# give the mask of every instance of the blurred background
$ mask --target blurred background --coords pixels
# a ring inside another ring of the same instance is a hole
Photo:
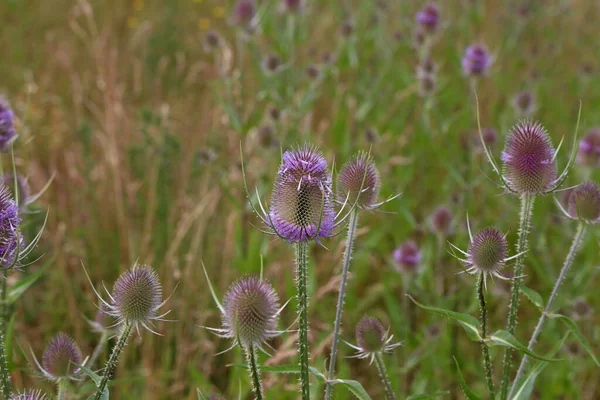
[[[450,391],[444,398],[462,398],[452,357],[456,357],[473,391],[484,393],[479,347],[456,324],[411,305],[404,294],[409,293],[422,303],[477,315],[474,276],[457,275],[462,265],[448,254],[447,239],[465,250],[469,242],[464,220],[467,212],[475,231],[493,224],[507,233],[512,248],[517,236],[519,199],[503,194],[478,142],[474,90],[478,95],[482,128],[497,160],[509,128],[522,117],[534,117],[548,129],[555,145],[566,136],[557,164],[564,168],[571,147],[579,108],[582,103],[581,136],[600,124],[600,42],[598,38],[600,3],[592,0],[485,1],[465,0],[440,1],[435,27],[414,18],[426,1],[377,1],[255,0],[251,9],[225,0],[175,0],[39,1],[0,0],[1,41],[0,90],[14,109],[20,136],[14,145],[17,171],[27,177],[32,192],[39,191],[54,174],[52,185],[32,207],[27,235],[31,239],[49,209],[49,219],[36,253],[55,262],[16,305],[15,343],[38,354],[59,330],[74,336],[85,354],[91,353],[99,339],[86,320],[96,318],[96,299],[82,269],[83,261],[97,287],[103,280],[109,289],[119,274],[138,260],[158,269],[167,294],[179,284],[168,305],[176,322],[158,324],[161,337],[145,332],[133,339],[123,355],[111,399],[195,399],[196,388],[228,398],[252,398],[245,371],[228,365],[244,361],[238,349],[216,356],[231,345],[198,326],[219,326],[220,315],[208,292],[201,259],[220,295],[238,276],[259,272],[262,254],[266,274],[283,300],[295,296],[292,248],[259,232],[243,190],[240,157],[241,144],[248,183],[268,202],[281,151],[308,141],[318,145],[330,162],[339,166],[358,150],[370,150],[382,175],[382,199],[401,191],[403,195],[375,212],[361,214],[341,339],[354,343],[354,325],[365,314],[377,316],[404,345],[386,358],[392,383],[402,398],[410,394]],[[343,248],[343,234],[312,248],[310,274],[311,365],[324,371],[331,338]],[[547,299],[577,225],[560,217],[550,195],[537,200],[524,282]],[[598,233],[591,229],[555,305],[560,312],[578,319],[579,328],[599,354]],[[600,370],[571,336],[559,354],[564,359],[543,370],[533,399],[600,399]],[[374,400],[385,397],[375,370],[364,360],[339,358],[339,377],[359,380]],[[508,303],[508,285],[498,280],[488,285],[491,330],[504,329]],[[298,396],[296,375],[263,374],[268,399],[294,399]],[[260,358],[266,365],[291,364],[297,359],[294,333],[274,339],[272,356]],[[11,359],[15,387],[33,386],[53,390],[50,383],[30,377],[31,366],[17,349]],[[540,313],[533,304],[523,298],[516,337],[526,344]],[[483,72],[464,70],[465,49],[474,44],[485,45],[492,63]],[[392,251],[412,239],[423,256],[419,265],[405,267],[395,260]],[[541,354],[549,350],[567,333],[563,324],[549,320],[537,348]],[[580,158],[566,186],[599,176],[597,162]],[[432,214],[443,205],[451,211],[451,223],[441,230],[432,223]],[[294,300],[282,315],[282,329],[295,322]],[[9,283],[40,268],[43,260],[9,277]],[[501,368],[502,349],[492,348],[496,372]],[[353,350],[343,344],[340,356],[352,355]],[[339,389],[338,399],[350,399],[352,395]],[[10,153],[1,155],[6,169],[10,164]],[[315,396],[324,388],[315,381]]]

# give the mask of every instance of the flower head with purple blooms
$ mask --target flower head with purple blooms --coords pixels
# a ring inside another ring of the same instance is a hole
[[[251,24],[256,12],[256,7],[253,0],[238,0],[237,4],[235,5],[232,17],[233,22],[237,25],[242,25],[250,28],[250,24]]]
[[[436,3],[428,3],[420,10],[416,13],[415,18],[417,23],[422,27],[424,31],[429,32],[434,32],[437,30],[439,23],[439,8]]]
[[[557,168],[554,160],[555,150],[547,132],[539,123],[530,121],[523,121],[514,126],[508,136],[502,156],[504,176],[508,185],[511,190],[520,194],[541,194],[549,192],[555,188],[557,179]]]
[[[466,49],[462,61],[463,72],[468,76],[475,77],[483,75],[487,72],[492,63],[492,57],[487,48],[482,44],[473,44]]]
[[[83,358],[81,352],[75,340],[68,335],[61,332],[49,343],[44,352],[42,358],[41,366],[35,357],[34,359],[38,367],[47,379],[57,382],[63,379],[75,379],[80,370],[79,365],[83,364]]]
[[[331,175],[328,170],[327,161],[315,147],[305,145],[294,150],[286,151],[283,155],[281,165],[277,174],[271,201],[271,208],[265,221],[275,234],[282,238],[295,243],[317,240],[331,236],[335,226],[335,214],[332,203]]]
[[[23,240],[19,230],[21,219],[18,206],[14,200],[7,186],[0,184],[0,266],[5,269],[17,266],[19,261],[26,255],[23,251],[18,250],[23,247]]]
[[[359,207],[365,209],[372,209],[378,207],[377,199],[381,184],[381,180],[379,172],[371,156],[364,152],[359,152],[350,159],[342,168],[338,177],[339,181],[340,201],[347,202],[351,205],[355,204]]]
[[[398,272],[415,272],[420,263],[422,256],[420,251],[416,242],[411,240],[405,242],[393,251],[393,258],[395,262]]]
[[[595,224],[600,223],[600,189],[593,181],[588,181],[572,190],[569,196],[566,215],[573,219],[580,220],[590,224]]]
[[[16,138],[16,131],[14,127],[14,114],[7,101],[0,95],[0,151],[6,151],[9,147],[10,143]]]
[[[49,398],[39,390],[29,389],[13,394],[10,398],[10,400],[48,400]]]
[[[589,166],[600,167],[600,127],[595,128],[591,129],[587,135],[581,139],[577,158],[578,163],[584,165]]]
[[[451,231],[452,227],[452,219],[453,221],[452,211],[446,206],[440,206],[435,210],[431,217],[431,227],[434,232],[443,235],[447,235]]]
[[[363,316],[356,327],[356,338],[357,344],[356,346],[348,343],[353,349],[357,350],[357,354],[353,357],[362,359],[369,358],[371,363],[373,362],[377,354],[386,353],[390,353],[392,350],[401,345],[402,342],[392,343],[393,335],[389,335],[388,331],[384,327],[382,323],[376,318],[368,316]]]
[[[18,194],[18,202],[19,207],[23,208],[31,202],[28,183],[26,179],[22,175],[17,173],[16,178],[16,183]],[[11,172],[6,174],[0,178],[0,184],[3,184],[12,189],[13,197],[14,198],[14,193],[15,175]]]

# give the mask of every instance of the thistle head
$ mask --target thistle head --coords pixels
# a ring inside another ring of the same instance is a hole
[[[335,215],[332,203],[331,174],[329,173],[326,160],[316,148],[306,145],[293,150],[287,151],[283,154],[281,166],[277,175],[272,195],[270,212],[268,218],[270,228],[281,237],[291,242],[306,242],[313,239],[318,240],[332,235],[335,224]]]
[[[451,210],[446,206],[442,206],[437,208],[434,212],[431,217],[431,227],[434,232],[443,235],[447,235],[450,231],[452,227],[452,220],[453,218]]]
[[[71,379],[75,377],[79,371],[78,365],[82,364],[82,354],[75,340],[69,336],[61,332],[47,345],[42,357],[42,371],[47,378],[56,381],[63,379]]]
[[[393,335],[389,335],[381,322],[375,318],[367,316],[363,316],[356,327],[356,338],[357,346],[351,345],[357,352],[356,358],[370,358],[372,362],[377,354],[385,353],[389,353],[395,348],[401,345],[401,343],[392,343]]]
[[[539,123],[530,121],[523,121],[514,126],[509,133],[502,156],[504,175],[510,189],[520,194],[543,194],[553,190],[557,177],[557,171],[554,159],[555,151],[547,132]]]
[[[0,267],[5,269],[17,266],[17,258],[18,249],[23,247],[23,241],[19,229],[21,218],[19,214],[19,208],[12,196],[8,187],[0,183]],[[20,259],[23,254],[19,254]]]
[[[462,61],[462,65],[465,75],[473,77],[484,75],[488,70],[492,63],[492,57],[487,48],[482,44],[473,44],[466,49]]]
[[[4,98],[0,96],[0,150],[5,151],[9,148],[10,143],[16,138],[16,131],[14,127],[14,113],[8,103]]]
[[[405,242],[393,251],[393,256],[396,266],[397,272],[412,273],[416,271],[420,263],[422,256],[418,246],[416,242],[411,240]]]
[[[110,304],[108,313],[118,319],[119,323],[130,324],[136,326],[141,325],[150,330],[147,324],[162,317],[158,315],[159,308],[163,305],[162,300],[163,295],[162,288],[158,275],[151,266],[135,264],[133,268],[121,274],[114,285],[112,296],[112,304]]]
[[[482,273],[488,275],[498,276],[499,271],[504,267],[508,249],[508,245],[504,234],[499,230],[492,227],[488,227],[475,235],[472,239],[467,252],[467,272],[472,273]]]
[[[535,97],[533,93],[529,91],[523,91],[516,93],[513,99],[513,106],[518,113],[523,116],[529,116],[534,112],[536,108]]]
[[[27,390],[21,391],[17,393],[14,393],[10,398],[10,400],[48,400],[49,398],[39,390],[29,389]]]
[[[223,302],[223,311],[222,321],[225,332],[224,336],[236,339],[242,347],[251,346],[261,347],[269,339],[277,335],[275,331],[279,314],[279,297],[270,283],[255,276],[247,276],[232,284],[225,296]]]
[[[580,140],[578,155],[577,159],[578,163],[588,166],[600,166],[600,127],[598,127],[590,130],[588,134]]]
[[[420,10],[416,13],[415,17],[416,21],[423,30],[430,33],[436,31],[438,27],[440,17],[439,12],[439,8],[436,3],[428,3]]]
[[[600,222],[600,190],[594,182],[588,181],[572,190],[568,202],[568,213],[571,218],[580,220],[592,224]]]
[[[372,158],[367,153],[361,152],[353,156],[343,167],[338,177],[340,190],[340,200],[345,202],[347,197],[348,204],[352,205],[356,203],[360,208],[367,209],[375,208],[381,183],[380,175]]]

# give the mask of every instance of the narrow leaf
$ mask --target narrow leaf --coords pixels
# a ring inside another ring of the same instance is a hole
[[[6,300],[7,304],[12,304],[32,285],[38,280],[45,271],[53,262],[56,256],[57,255],[53,255],[42,267],[35,272],[27,276],[19,281],[15,284],[10,287],[7,293],[7,298]]]
[[[549,318],[561,320],[574,335],[592,359],[596,364],[596,365],[600,367],[600,364],[593,351],[588,341],[583,335],[579,329],[574,321],[568,317],[560,314],[549,314]]]
[[[440,391],[435,393],[429,394],[418,394],[412,395],[407,397],[406,400],[423,400],[434,399],[443,396],[447,395],[451,392],[447,391]]]
[[[82,365],[77,364],[80,369],[93,380],[97,388],[99,386],[102,379],[100,376],[90,369]],[[101,397],[101,400],[109,400],[109,394],[108,387],[105,387]],[[91,396],[87,399],[95,398],[95,394]]]
[[[371,400],[371,398],[364,388],[359,382],[354,380],[336,379],[332,384],[339,384],[343,386],[354,395],[357,399],[362,400]]]
[[[489,339],[492,345],[498,345],[506,347],[510,347],[524,353],[533,358],[544,361],[552,362],[559,360],[547,358],[539,355],[530,350],[525,346],[518,341],[515,337],[508,332],[503,330],[499,330],[492,335]]]
[[[535,305],[538,309],[543,310],[544,306],[544,303],[542,298],[540,294],[533,290],[523,285],[522,284],[521,289],[522,293]]]
[[[468,400],[483,400],[473,392],[468,386],[465,381],[458,362],[455,357],[454,359],[456,365],[458,378],[459,380],[459,384],[461,388],[465,394]]]
[[[201,389],[197,388],[197,392],[198,398],[200,400],[208,400],[200,390]]]

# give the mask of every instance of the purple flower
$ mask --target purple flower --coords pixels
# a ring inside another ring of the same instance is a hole
[[[0,96],[0,150],[4,151],[8,150],[10,143],[15,139],[16,135],[16,131],[14,127],[14,114],[8,103],[4,98]]]
[[[509,133],[502,156],[504,175],[510,189],[520,194],[541,194],[553,190],[557,177],[557,171],[554,159],[555,152],[548,134],[539,123],[530,121],[523,121],[514,126]]]
[[[437,30],[439,23],[439,8],[436,3],[427,3],[422,9],[417,12],[415,17],[418,24],[422,27],[424,31],[430,32],[434,32]]]
[[[468,272],[493,274],[498,272],[504,265],[508,249],[507,241],[503,233],[497,229],[489,227],[483,230],[475,235],[472,240],[467,251],[468,255]]]
[[[356,326],[356,336],[357,346],[349,344],[353,349],[357,350],[356,358],[369,358],[372,362],[377,354],[385,353],[389,353],[395,348],[401,345],[401,343],[391,343],[393,339],[393,335],[389,335],[387,331],[379,320],[373,317],[363,316]]]
[[[29,187],[27,181],[22,175],[18,174],[16,176],[16,182],[17,186],[19,207],[23,208],[24,206],[28,205],[30,201],[29,194]],[[14,188],[15,178],[12,172],[4,175],[0,180],[3,184],[11,189],[12,194],[14,194]]]
[[[577,160],[580,164],[589,166],[593,166],[597,167],[600,166],[600,127],[598,127],[590,130],[589,132],[580,142]]]
[[[473,44],[466,49],[462,61],[463,72],[468,76],[477,77],[485,74],[488,70],[492,63],[492,58],[489,52],[485,46],[481,44]]]
[[[19,260],[16,259],[18,253],[19,259],[23,258],[25,254],[16,250],[23,248],[23,240],[19,230],[21,220],[18,207],[10,193],[10,189],[1,183],[0,186],[0,266],[5,269],[17,266]]]
[[[39,390],[29,389],[13,394],[10,398],[10,400],[48,400],[49,398]]]
[[[248,27],[252,21],[254,17],[256,12],[256,8],[253,0],[239,0],[235,6],[232,17],[234,23],[238,25],[243,25]]]
[[[533,93],[528,91],[523,91],[516,94],[513,99],[513,105],[516,111],[520,114],[524,116],[528,116],[532,114],[536,110],[535,97]]]
[[[376,167],[372,158],[366,152],[359,152],[350,159],[343,167],[339,175],[340,201],[343,202],[347,201],[350,206],[355,204],[364,209],[371,209],[378,206],[377,199],[381,183],[380,174]]]
[[[54,381],[58,381],[62,379],[73,379],[79,371],[78,365],[82,364],[83,358],[80,350],[74,339],[67,335],[61,332],[49,343],[44,352],[42,358],[42,365],[38,365],[44,375],[49,379]]]
[[[451,210],[446,206],[441,206],[436,209],[433,214],[431,218],[431,227],[433,231],[439,234],[443,235],[447,235],[451,231],[453,218]]]
[[[332,190],[331,175],[328,170],[327,161],[315,147],[305,145],[294,150],[286,151],[283,156],[272,194],[271,207],[267,220],[271,229],[281,237],[291,242],[305,242],[313,239],[317,240],[331,236],[335,225],[335,214],[332,204]]]
[[[400,272],[415,272],[421,260],[422,256],[420,251],[415,241],[410,240],[405,242],[393,251],[393,257],[396,264],[396,269]]]
[[[579,186],[571,191],[568,202],[568,214],[571,218],[581,220],[591,224],[595,224],[600,222],[600,190],[594,182],[588,181]]]

